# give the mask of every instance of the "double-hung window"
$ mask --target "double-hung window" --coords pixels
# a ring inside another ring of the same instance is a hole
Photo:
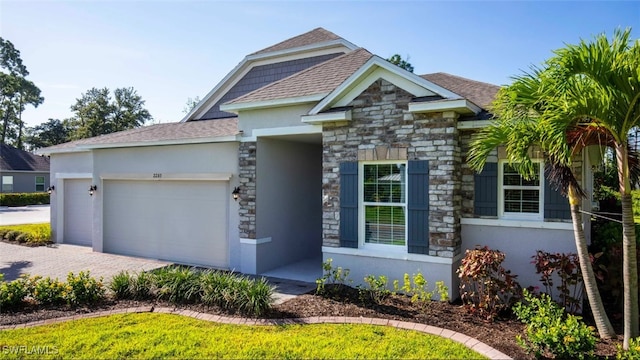
[[[361,216],[360,233],[365,247],[383,247],[388,249],[394,246],[398,249],[406,249],[407,241],[407,169],[406,162],[390,161],[360,163],[360,187],[362,203],[360,212]]]
[[[43,176],[36,176],[35,179],[35,191],[37,192],[41,192],[45,191],[45,177]]]
[[[530,179],[525,179],[516,171],[512,165],[505,161],[499,164],[500,199],[499,204],[500,215],[505,218],[538,219],[543,219],[543,211],[542,164],[539,162],[533,163],[536,170],[536,176]]]
[[[2,176],[2,192],[13,192],[13,176]]]

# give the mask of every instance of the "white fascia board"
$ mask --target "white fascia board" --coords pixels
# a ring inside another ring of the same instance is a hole
[[[374,81],[381,77],[390,82],[417,96],[439,95],[446,98],[461,98],[461,96],[450,91],[386,61],[378,56],[373,55],[363,66],[356,71],[309,112],[310,115],[314,115],[323,111],[333,106],[343,106],[351,101],[364,90]]]
[[[58,179],[92,179],[93,175],[92,173],[55,173],[55,178]]]
[[[133,147],[158,146],[169,145],[180,145],[193,144],[208,143],[231,142],[239,142],[240,135],[236,135],[234,136],[214,137],[190,139],[165,140],[159,141],[138,142],[103,144],[94,144],[81,146],[81,149],[86,149],[88,150],[97,149],[118,148]]]
[[[35,154],[40,155],[62,154],[67,153],[69,153],[88,152],[89,150],[81,148],[77,146],[70,148],[68,148],[54,149],[46,151],[42,151],[46,149],[41,149],[34,152]]]
[[[484,128],[490,125],[493,121],[491,120],[467,120],[465,121],[459,121],[457,125],[457,128],[461,130],[470,129],[479,129]]]
[[[294,126],[282,127],[270,128],[256,129],[252,130],[252,136],[243,137],[240,142],[252,142],[257,141],[258,137],[278,136],[289,135],[322,134],[322,125],[301,125],[299,126]]]
[[[311,124],[316,124],[316,125],[328,122],[352,121],[352,110],[347,110],[345,111],[339,111],[326,113],[322,113],[313,115],[302,115],[300,120],[304,123]]]
[[[441,100],[425,102],[409,103],[409,112],[416,113],[443,112],[441,111],[454,111],[460,113],[467,114],[471,113],[476,114],[482,110],[466,99],[456,99],[452,100],[446,99],[445,100]]]
[[[292,48],[276,51],[252,55],[248,55],[245,59],[249,61],[261,60],[266,59],[280,57],[300,53],[311,52],[328,48],[338,48],[342,46],[350,50],[354,50],[359,47],[350,42],[343,39],[335,39],[337,40],[325,41],[327,42],[316,43],[304,46]]]
[[[228,112],[237,113],[244,110],[251,110],[278,107],[294,105],[298,104],[311,103],[319,101],[325,97],[328,93],[320,93],[311,95],[296,97],[268,100],[251,102],[224,104],[220,105],[220,110]]]

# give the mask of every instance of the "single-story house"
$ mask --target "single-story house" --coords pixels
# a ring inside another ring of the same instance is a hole
[[[181,122],[155,125],[67,143],[39,150],[51,156],[51,180],[55,187],[51,203],[51,222],[56,242],[90,245],[94,251],[133,255],[234,270],[250,274],[264,274],[312,280],[321,275],[321,261],[331,258],[334,266],[348,267],[356,284],[367,274],[386,275],[391,279],[421,272],[431,284],[442,279],[457,295],[457,269],[466,250],[482,244],[508,253],[505,265],[518,275],[524,287],[538,282],[529,258],[539,249],[562,252],[575,251],[568,201],[547,185],[540,156],[540,179],[527,182],[511,170],[502,152],[497,150],[482,173],[476,174],[464,162],[473,132],[490,122],[488,107],[500,87],[444,73],[415,75],[320,27],[246,56]]]
[[[45,192],[49,187],[49,178],[50,162],[48,157],[34,154],[14,147],[6,144],[0,144],[0,193],[18,193]]]

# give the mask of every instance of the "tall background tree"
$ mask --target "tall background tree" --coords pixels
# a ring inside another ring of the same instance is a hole
[[[187,114],[193,110],[198,104],[202,100],[198,97],[200,96],[197,96],[194,98],[189,97],[187,100],[185,105],[183,109],[183,113],[186,114]]]
[[[26,67],[23,63],[19,52],[10,41],[0,37],[0,143],[13,145],[20,149],[24,148],[23,138],[25,134],[25,125],[22,119],[22,114],[28,105],[36,107],[44,101],[39,88],[32,82],[26,79],[29,73]]]
[[[65,124],[70,131],[69,138],[74,140],[97,136],[139,127],[152,120],[152,116],[144,106],[145,102],[133,88],[118,88],[113,93],[113,99],[109,89],[105,87],[100,89],[94,88],[90,89],[75,101],[71,109],[74,114],[72,118],[65,120]]]
[[[48,121],[31,128],[27,128],[26,142],[28,149],[32,151],[36,149],[47,147],[63,143],[69,141],[70,131],[67,127],[64,122],[58,119],[49,119]]]
[[[399,54],[394,54],[394,55],[387,59],[387,61],[404,69],[408,71],[413,73],[414,69],[414,67],[408,62],[409,60],[409,55],[405,61]]]

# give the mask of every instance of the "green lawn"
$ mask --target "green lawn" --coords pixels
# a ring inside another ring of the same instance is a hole
[[[0,332],[0,358],[82,358],[86,359],[107,358],[252,358],[417,358],[421,359],[436,358],[477,359],[483,356],[458,343],[432,335],[388,327],[367,325],[337,324],[262,326],[224,325],[176,315],[147,313],[127,314],[73,321],[58,324]]]

